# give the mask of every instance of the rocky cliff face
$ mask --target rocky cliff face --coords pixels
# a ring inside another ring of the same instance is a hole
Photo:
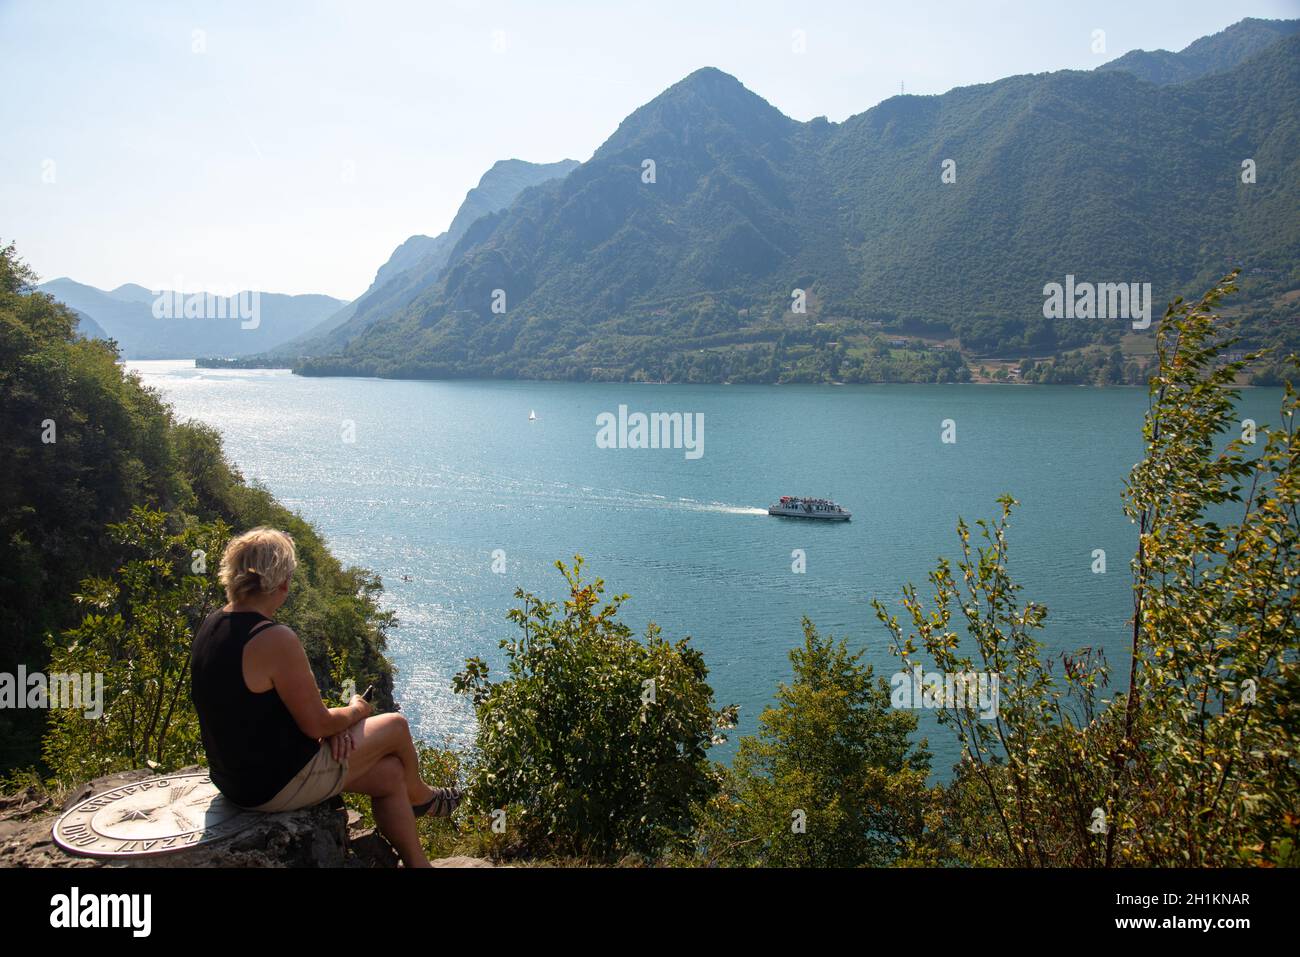
[[[104,859],[76,856],[65,851],[55,843],[50,830],[59,814],[95,794],[154,777],[152,771],[136,770],[100,777],[74,791],[61,806],[34,787],[0,797],[0,867],[157,867],[278,868],[306,867],[349,868],[396,867],[399,859],[379,832],[361,826],[359,817],[336,801],[299,811],[264,815],[251,827],[227,839],[168,854],[122,859]],[[432,862],[439,867],[491,867],[491,862],[475,858],[453,857]]]

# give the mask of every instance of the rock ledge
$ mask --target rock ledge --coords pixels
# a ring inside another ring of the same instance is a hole
[[[0,797],[0,867],[210,867],[223,868],[362,867],[396,867],[399,860],[389,844],[376,830],[361,828],[359,815],[347,812],[340,799],[305,810],[264,815],[248,829],[225,840],[165,854],[133,858],[89,858],[68,853],[55,843],[50,830],[59,814],[95,794],[155,777],[152,771],[136,770],[99,777],[73,792],[61,808],[33,788]],[[489,860],[453,856],[432,862],[439,867],[493,867]],[[177,773],[202,770],[196,766]]]

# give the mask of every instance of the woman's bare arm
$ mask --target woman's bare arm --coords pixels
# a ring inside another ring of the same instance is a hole
[[[244,654],[244,678],[252,691],[275,689],[298,726],[307,736],[318,739],[334,736],[371,714],[369,704],[355,694],[349,706],[337,708],[325,708],[304,649],[294,632],[285,625],[277,625],[266,629],[249,641]]]

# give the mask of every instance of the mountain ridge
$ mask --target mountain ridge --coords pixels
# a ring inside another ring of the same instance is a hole
[[[426,283],[432,282],[445,264],[455,245],[476,220],[509,204],[523,191],[548,180],[564,175],[580,164],[570,159],[540,164],[512,158],[495,162],[468,192],[447,230],[435,237],[415,235],[402,242],[378,270],[370,287],[314,328],[278,347],[267,358],[273,360],[276,354],[297,357],[339,348],[361,333],[375,317],[404,307]]]
[[[1300,32],[1300,19],[1286,20],[1267,20],[1256,18],[1246,18],[1216,34],[1197,39],[1177,53],[1161,49],[1153,51],[1133,50],[1098,67],[1099,71],[1127,71],[1157,85],[1181,83],[1228,70],[1281,39]]]
[[[1243,257],[1262,272],[1246,282],[1264,296],[1296,284],[1300,227],[1294,210],[1300,141],[1295,122],[1300,44],[1294,34],[1222,71],[1159,87],[1126,70],[1065,71],[1012,77],[935,96],[891,98],[838,124],[794,121],[714,67],[697,70],[630,114],[585,164],[475,224],[452,250],[445,272],[401,309],[382,316],[338,353],[299,362],[299,372],[427,376],[593,377],[745,381],[811,376],[961,376],[962,370],[937,347],[882,361],[880,331],[896,330],[936,344],[955,339],[967,353],[1049,354],[1119,347],[1120,327],[1052,322],[1042,316],[1042,287],[1073,272],[1118,281],[1149,276],[1161,301],[1213,281]],[[1271,173],[1244,193],[1235,180],[1247,155]],[[789,296],[800,287],[808,294],[806,319],[789,311]],[[943,184],[940,169],[956,157],[956,182]],[[506,314],[493,312],[495,290],[505,294]],[[654,160],[653,182],[644,182],[646,159]],[[1166,218],[1180,228],[1155,229]]]
[[[291,295],[256,291],[258,315],[254,319],[228,318],[156,318],[153,311],[155,299],[165,297],[174,300],[178,294],[172,290],[151,291],[130,282],[108,291],[63,276],[38,284],[37,289],[92,320],[102,334],[96,337],[116,340],[125,359],[193,358],[199,355],[248,356],[261,353],[309,329],[343,304],[342,300],[318,294]],[[244,290],[231,297],[214,297],[228,304],[244,296],[251,306],[253,291]],[[183,295],[208,296],[208,292]]]

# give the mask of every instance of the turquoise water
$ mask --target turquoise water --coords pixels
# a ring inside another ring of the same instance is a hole
[[[1121,510],[1122,481],[1140,453],[1145,390],[999,386],[706,386],[464,381],[440,382],[295,377],[284,371],[198,370],[186,361],[130,363],[179,413],[219,428],[236,467],[316,525],[340,559],[379,572],[400,625],[390,637],[399,701],[419,735],[468,743],[474,730],[470,708],[449,687],[468,654],[497,665],[516,586],[558,599],[562,581],[551,563],[580,553],[613,592],[630,593],[624,616],[638,632],[653,619],[672,640],[689,634],[705,657],[718,702],[740,704],[741,725],[717,756],[729,758],[737,733],[753,733],[759,713],[789,674],[788,650],[801,641],[801,617],[807,614],[822,632],[845,638],[887,677],[899,668],[868,602],[875,595],[896,604],[902,584],[913,580],[922,592],[937,555],[956,556],[955,520],[996,516],[996,496],[1009,491],[1022,502],[1011,527],[1011,569],[1031,598],[1050,607],[1045,639],[1053,650],[1100,645],[1115,664],[1122,664],[1131,599],[1128,565],[1137,536]],[[703,455],[689,459],[683,449],[598,448],[596,417],[623,404],[631,411],[704,413]],[[816,523],[768,517],[764,507],[782,494],[831,496],[854,513],[851,523]],[[1241,411],[1263,423],[1276,420],[1281,390],[1246,390]],[[937,775],[945,777],[957,754],[950,738],[922,713]],[[1093,549],[1106,550],[1107,573],[1092,573]],[[956,443],[940,442],[945,419],[956,422]],[[794,549],[806,554],[806,574],[791,572]],[[493,573],[493,551],[505,552],[506,574]],[[350,420],[356,441],[343,441]]]

